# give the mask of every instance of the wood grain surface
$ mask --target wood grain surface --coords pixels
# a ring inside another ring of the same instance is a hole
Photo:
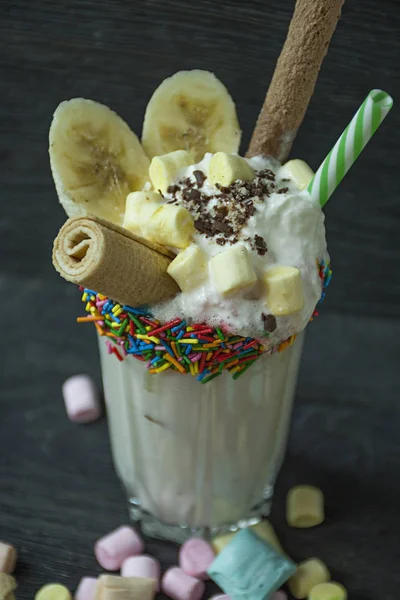
[[[112,106],[139,135],[147,101],[158,84],[167,76],[181,69],[200,68],[212,70],[227,85],[237,104],[245,150],[284,38],[293,6],[292,0],[199,1],[121,0],[0,0],[0,154],[1,178],[0,245],[0,286],[4,335],[1,348],[0,413],[0,538],[14,543],[20,551],[17,600],[30,600],[42,584],[61,580],[73,590],[81,576],[100,573],[91,549],[96,538],[126,520],[124,497],[112,468],[105,421],[82,427],[69,423],[64,414],[60,391],[62,382],[70,373],[89,372],[101,383],[93,327],[74,324],[81,309],[76,290],[59,278],[50,264],[51,243],[65,217],[57,202],[48,164],[47,137],[52,114],[59,101],[80,95]],[[320,317],[310,328],[289,443],[288,457],[278,483],[272,518],[289,554],[298,560],[317,555],[327,562],[333,576],[348,587],[350,600],[397,600],[399,585],[400,493],[399,380],[399,176],[397,142],[400,122],[397,104],[326,208],[326,224],[335,277]],[[380,87],[399,99],[400,8],[397,0],[347,0],[314,96],[292,152],[317,168],[370,89]],[[306,481],[320,485],[326,494],[328,519],[322,527],[307,531],[289,530],[283,520],[284,496],[290,484]],[[148,547],[166,566],[176,562],[175,546],[149,540]]]

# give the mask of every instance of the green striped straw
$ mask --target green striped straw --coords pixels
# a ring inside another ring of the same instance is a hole
[[[381,90],[375,89],[370,92],[361,106],[317,171],[307,188],[314,201],[318,203],[323,207],[382,122],[392,107],[393,101],[389,94]]]

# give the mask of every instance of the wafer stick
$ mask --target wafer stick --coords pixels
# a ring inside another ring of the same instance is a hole
[[[294,12],[285,43],[280,56],[251,140],[247,155],[249,157],[257,155],[270,155],[282,162],[286,160],[313,93],[320,68],[340,16],[344,0],[297,0]]]

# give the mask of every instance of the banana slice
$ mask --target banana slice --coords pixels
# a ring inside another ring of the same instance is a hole
[[[186,150],[191,152],[194,162],[201,160],[206,152],[223,151],[229,153],[237,153],[240,145],[241,133],[237,117],[235,105],[225,86],[211,72],[199,70],[181,71],[163,81],[154,93],[147,107],[144,120],[142,142],[145,150],[150,158],[179,150]]]
[[[49,134],[49,151],[51,168],[58,196],[65,211],[69,217],[91,214],[120,225],[123,221],[126,198],[130,192],[142,189],[148,178],[149,161],[138,139],[128,126],[115,112],[103,105],[87,99],[78,98],[62,102],[55,111]]]

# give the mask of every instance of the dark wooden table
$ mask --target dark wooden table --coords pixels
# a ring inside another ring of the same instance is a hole
[[[100,382],[95,338],[91,326],[75,326],[75,316],[82,311],[76,290],[56,276],[50,261],[51,243],[65,217],[58,205],[48,166],[47,135],[52,113],[61,100],[79,96],[96,99],[114,108],[139,134],[147,100],[161,80],[179,69],[202,68],[214,71],[229,88],[238,106],[245,149],[285,34],[294,2],[288,0],[215,2],[92,0],[0,0],[0,154],[1,170],[0,257],[1,320],[4,332],[1,354],[0,455],[0,538],[14,543],[19,551],[18,600],[31,600],[36,590],[47,582],[60,581],[74,589],[81,576],[99,573],[91,548],[99,535],[126,521],[124,497],[112,469],[105,420],[89,426],[75,426],[65,418],[60,390],[64,378],[78,372],[89,372]],[[318,555],[331,567],[333,577],[347,585],[351,600],[397,600],[400,581],[400,493],[399,256],[399,156],[397,149],[400,120],[395,108],[326,209],[328,238],[335,276],[319,320],[310,326],[290,437],[287,460],[278,482],[272,519],[288,552],[297,560]],[[294,147],[293,155],[303,157],[315,168],[325,156],[369,90],[378,86],[399,97],[399,4],[394,0],[348,0],[306,119]],[[291,484],[308,481],[324,488],[328,517],[323,527],[303,531],[289,530],[283,520],[283,501]],[[147,548],[166,565],[176,562],[175,546],[150,540]]]

